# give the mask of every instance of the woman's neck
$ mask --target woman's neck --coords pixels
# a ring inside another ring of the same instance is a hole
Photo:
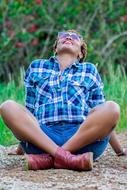
[[[68,54],[61,54],[56,56],[58,61],[60,65],[60,70],[63,71],[64,70],[76,61],[77,61],[77,58],[73,56],[72,58],[72,55]]]

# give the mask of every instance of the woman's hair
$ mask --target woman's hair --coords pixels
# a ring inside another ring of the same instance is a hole
[[[87,45],[85,41],[84,41],[82,37],[81,42],[82,40],[81,50],[82,56],[83,54],[82,58],[79,58],[79,61],[81,64],[86,57],[87,53]],[[58,39],[57,38],[53,46],[53,47],[54,52],[57,46],[57,43]],[[79,35],[81,35],[75,30],[67,30],[67,32],[70,32],[75,33]]]

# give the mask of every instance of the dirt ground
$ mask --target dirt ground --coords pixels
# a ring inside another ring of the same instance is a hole
[[[81,172],[59,169],[61,170],[52,169],[48,170],[32,171],[24,171],[20,164],[16,163],[14,157],[14,162],[10,164],[8,160],[13,157],[7,155],[7,152],[13,147],[6,148],[6,149],[1,146],[0,149],[0,158],[2,161],[2,158],[6,159],[6,163],[4,166],[4,162],[0,162],[0,190],[48,190],[46,189],[53,190],[80,190],[127,190],[127,157],[117,157],[109,146],[104,155],[96,162],[94,163],[94,167],[92,171],[86,172]],[[127,133],[118,135],[121,143],[123,147],[127,147]]]

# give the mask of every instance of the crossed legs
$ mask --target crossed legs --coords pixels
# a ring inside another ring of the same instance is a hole
[[[35,145],[41,149],[48,153],[54,157],[59,147],[40,129],[38,122],[34,116],[25,108],[17,103],[11,100],[9,100],[5,102],[0,106],[0,113],[4,121],[7,126],[19,140],[21,140],[29,142]],[[88,116],[86,120],[81,125],[79,129],[71,139],[63,145],[63,149],[70,152],[74,152],[87,145],[99,139],[101,139],[110,134],[113,129],[116,125],[119,119],[120,113],[119,107],[115,102],[109,101],[95,108],[94,108]]]

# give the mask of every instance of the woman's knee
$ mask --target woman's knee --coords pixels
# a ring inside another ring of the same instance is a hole
[[[1,116],[3,112],[4,113],[10,110],[12,111],[12,108],[13,110],[16,104],[16,102],[12,100],[7,100],[0,105],[0,108]]]
[[[112,101],[108,101],[105,103],[106,109],[108,109],[111,114],[112,114],[116,121],[118,121],[118,120],[120,116],[120,107],[116,102]]]

